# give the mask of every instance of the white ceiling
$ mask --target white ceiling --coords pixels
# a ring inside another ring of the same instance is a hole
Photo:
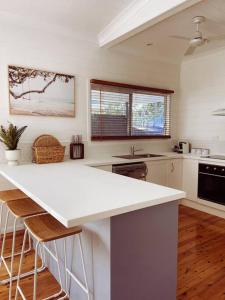
[[[48,31],[55,32],[67,35],[71,37],[78,35],[84,39],[89,39],[93,40],[97,43],[97,35],[101,31],[115,18],[124,10],[128,10],[136,0],[51,0],[0,0],[0,38],[6,27],[5,25],[11,26],[12,30],[16,34],[15,28],[21,26],[25,28],[40,28],[43,32]],[[195,28],[192,22],[192,17],[199,15],[205,16],[208,20],[201,26],[205,37],[225,34],[225,0],[202,0],[201,2],[157,24],[111,48],[109,51],[118,51],[126,53],[130,53],[148,59],[156,59],[165,60],[177,63],[183,60],[183,55],[188,46],[187,41],[173,39],[168,36],[173,35],[180,35],[192,38]],[[221,47],[225,47],[225,40],[209,44],[198,49],[196,54],[212,50]],[[146,46],[146,43],[153,43],[153,46]]]
[[[201,29],[206,37],[221,35],[225,35],[225,0],[205,0],[167,19],[140,33],[135,36],[130,38],[118,45],[113,47],[112,49],[144,57],[148,59],[162,59],[174,62],[179,62],[184,58],[183,55],[188,46],[188,41],[173,39],[168,36],[172,35],[177,35],[181,36],[192,37],[195,31],[195,27],[192,22],[192,18],[198,15],[202,15],[207,18],[206,22],[202,25]],[[195,55],[221,47],[225,47],[225,38],[224,41],[219,41],[211,43],[196,50]],[[146,43],[153,43],[153,46],[146,46]]]
[[[41,27],[47,26],[48,27],[54,27],[59,28],[60,27],[68,33],[78,33],[81,35],[85,35],[88,37],[98,36],[96,35],[118,14],[133,1],[131,0],[54,0],[0,0],[0,22],[10,23],[10,22],[15,24],[17,21],[18,26],[22,25],[31,24],[39,25]]]

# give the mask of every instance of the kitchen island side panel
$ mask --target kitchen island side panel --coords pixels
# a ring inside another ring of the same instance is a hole
[[[117,216],[111,217],[111,300],[123,300],[127,299],[132,300],[176,300],[177,266],[178,223],[178,201],[172,202],[142,209]]]

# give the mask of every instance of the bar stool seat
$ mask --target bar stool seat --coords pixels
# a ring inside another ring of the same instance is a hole
[[[21,191],[22,190],[16,189],[10,189],[12,190],[8,190],[0,191],[0,239],[1,241],[2,229],[2,221],[3,207],[7,205],[5,204],[10,201],[18,201],[16,200],[27,198],[26,194]]]
[[[25,219],[24,223],[25,225],[36,239],[40,242],[46,242],[59,239],[78,234],[82,232],[82,228],[79,226],[74,227],[70,228],[67,228],[64,226],[53,217],[49,214],[44,214],[46,215],[41,215],[26,219]]]
[[[10,190],[0,191],[0,202],[6,203],[6,202],[14,200],[22,199],[27,198],[27,195],[20,190],[18,189],[14,189]]]
[[[31,199],[29,198],[25,198],[23,199],[19,199],[16,201],[8,201],[6,205],[7,205],[8,208],[13,215],[18,218],[25,218],[33,215],[40,214],[45,212],[46,211],[35,202]]]
[[[8,190],[0,191],[0,239],[1,241],[2,227],[2,222],[3,206],[5,206],[8,201],[15,201],[21,199],[23,199],[27,197],[27,195],[20,190],[18,189],[11,189],[13,190]]]

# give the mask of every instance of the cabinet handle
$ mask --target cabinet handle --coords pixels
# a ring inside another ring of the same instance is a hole
[[[175,169],[174,164],[172,161],[171,166],[171,173],[173,173]]]
[[[146,167],[145,173],[144,180],[147,181],[148,169],[148,167]]]

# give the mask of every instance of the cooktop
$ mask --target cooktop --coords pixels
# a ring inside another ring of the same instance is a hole
[[[225,155],[208,155],[210,156],[206,156],[206,158],[217,159],[221,160],[225,160]]]

